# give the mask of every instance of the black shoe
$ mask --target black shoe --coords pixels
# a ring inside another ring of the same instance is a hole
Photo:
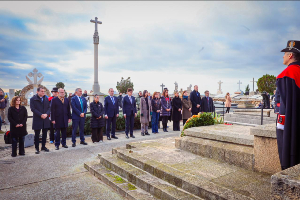
[[[66,145],[62,145],[62,147],[67,148],[69,147]]]
[[[128,135],[124,136],[128,139],[129,139]]]
[[[35,154],[39,154],[40,152],[37,148]]]
[[[76,147],[76,143],[74,143],[73,142],[72,147]]]
[[[113,137],[112,138],[117,139],[119,138],[115,136],[111,136]]]
[[[147,131],[145,134],[146,135],[150,135]]]
[[[108,135],[107,140],[111,140],[111,139]]]
[[[135,136],[133,135],[129,137],[135,138]]]
[[[40,149],[43,151],[48,152],[50,152],[48,151],[50,150],[45,147],[44,147]]]
[[[143,133],[140,134],[143,136],[145,136],[145,134]]]
[[[86,145],[88,144],[84,141],[81,141],[80,144]]]
[[[166,127],[165,132],[168,132],[167,128]]]
[[[57,146],[56,145],[55,150],[59,150],[59,146]]]
[[[20,156],[25,156],[25,153],[20,153],[22,154],[19,153]]]
[[[12,154],[11,153],[11,157],[16,157],[18,155]]]

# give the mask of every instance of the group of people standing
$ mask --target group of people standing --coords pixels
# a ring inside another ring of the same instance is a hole
[[[59,150],[60,144],[64,148],[68,148],[66,141],[66,136],[68,125],[72,120],[72,147],[76,147],[76,134],[79,127],[80,144],[87,145],[85,141],[84,132],[85,121],[87,110],[87,99],[83,96],[81,88],[77,88],[74,95],[70,98],[65,98],[65,90],[61,88],[53,88],[51,97],[46,97],[44,88],[39,87],[36,94],[30,100],[30,108],[33,114],[32,128],[35,133],[34,139],[35,143],[36,154],[40,154],[40,151],[49,152],[49,150],[46,146],[47,133],[50,128],[50,143],[54,143],[56,150]],[[168,121],[173,121],[173,131],[180,131],[180,121],[183,120],[183,125],[192,114],[195,115],[201,112],[214,112],[213,99],[209,97],[209,91],[205,91],[205,96],[201,99],[197,84],[189,97],[185,90],[180,98],[178,91],[172,100],[166,87],[161,95],[159,92],[154,92],[152,97],[147,90],[139,93],[139,101],[141,132],[141,136],[150,135],[148,131],[149,123],[152,123],[152,133],[156,134],[160,125],[159,121],[162,121],[163,131],[168,132],[167,127]],[[128,88],[126,97],[122,98],[115,97],[113,88],[109,88],[109,94],[104,101],[104,106],[99,100],[99,96],[95,94],[93,102],[90,104],[92,137],[92,142],[103,142],[103,128],[106,124],[106,135],[108,140],[119,138],[115,135],[116,127],[116,121],[119,116],[119,106],[122,106],[123,112],[123,116],[126,122],[125,135],[126,139],[135,138],[133,132],[135,117],[137,117],[137,99],[132,96],[133,88]],[[24,144],[24,138],[27,134],[26,124],[27,120],[27,111],[25,107],[20,105],[21,101],[20,97],[16,96],[11,100],[11,106],[8,111],[8,119],[10,122],[10,128],[12,139],[12,155],[14,158],[17,154],[17,142],[19,142],[19,155],[25,155]],[[42,133],[41,149],[39,148],[41,131]]]

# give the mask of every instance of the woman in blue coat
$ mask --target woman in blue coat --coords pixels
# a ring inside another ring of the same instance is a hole
[[[99,102],[99,96],[97,95],[94,96],[94,100],[90,105],[90,111],[92,115],[91,119],[92,137],[92,142],[103,142],[103,128],[105,125],[105,118],[104,120],[105,111],[103,106],[101,102]]]

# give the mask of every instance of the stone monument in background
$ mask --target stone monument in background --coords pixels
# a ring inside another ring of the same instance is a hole
[[[28,97],[36,94],[37,92],[37,88],[40,87],[41,87],[45,89],[45,93],[47,96],[51,96],[51,94],[50,92],[45,86],[41,85],[42,82],[44,78],[42,74],[37,72],[39,71],[35,68],[34,69],[32,73],[31,71],[28,75],[28,76],[33,78],[33,82],[31,79],[26,76],[26,78],[29,84],[22,89],[19,95],[20,95],[21,101],[21,105],[25,106],[29,105],[29,101],[30,102]],[[28,95],[31,94],[32,92],[32,95]],[[40,80],[37,79],[40,78]]]
[[[234,93],[235,94],[239,94],[243,95],[243,92],[240,88],[240,84],[241,86],[242,82],[240,82],[240,79],[239,82],[236,84],[239,84],[239,90]]]
[[[221,84],[224,82],[221,82],[221,80],[217,83],[219,84],[219,88],[217,92],[217,94],[223,94],[221,87]]]
[[[93,89],[93,94],[91,95],[95,95],[96,94],[100,96],[100,102],[104,103],[104,94],[100,92],[100,86],[98,80],[98,52],[99,38],[97,26],[98,24],[102,24],[102,22],[97,20],[99,19],[96,17],[95,16],[95,20],[90,20],[91,23],[95,23],[95,31],[93,36],[94,50],[94,80]],[[92,99],[93,101],[93,98]]]
[[[175,83],[175,86],[174,95],[177,91],[178,93],[178,83],[175,81],[174,85]]]

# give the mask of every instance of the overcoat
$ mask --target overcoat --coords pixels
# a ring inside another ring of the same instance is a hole
[[[47,117],[44,119],[41,118],[41,115],[44,114],[50,115],[50,103],[47,97],[45,96],[43,96],[43,102],[41,99],[38,95],[39,94],[35,94],[30,100],[30,106],[31,110],[33,113],[33,119],[32,128],[33,130],[46,129],[50,128],[50,122],[49,117]]]
[[[162,107],[161,112],[161,116],[171,116],[171,110],[169,111],[165,110],[168,109],[172,109],[171,102],[171,101],[170,97],[168,102],[167,100],[163,95],[161,98],[161,109]]]
[[[226,96],[225,108],[226,107],[231,107],[231,97],[230,96]]]
[[[199,92],[194,90],[190,93],[190,100],[192,104],[192,111],[193,113],[197,113],[201,112],[201,107],[197,108],[197,104],[201,105],[201,97]]]
[[[97,102],[97,104],[94,100],[90,105],[90,111],[92,115],[91,120],[91,128],[100,128],[105,126],[105,117],[104,119],[105,112],[104,108],[101,102]],[[100,119],[96,119],[99,118],[99,117],[101,116],[101,118]]]
[[[183,98],[182,101],[183,108],[182,111],[182,118],[185,119],[189,119],[191,116],[191,111],[189,111],[189,108],[193,107],[191,106],[191,102],[188,100]]]
[[[28,134],[27,131],[26,125],[28,114],[27,115],[27,110],[24,106],[20,106],[19,112],[14,106],[8,109],[8,119],[10,123],[10,130],[11,136],[15,138],[18,137],[22,137]],[[16,127],[17,124],[21,124],[24,126],[22,127]]]
[[[214,108],[213,99],[210,97],[203,97],[201,101],[201,112],[214,112]]]
[[[54,128],[67,128],[68,126],[68,119],[72,119],[71,113],[70,110],[70,104],[68,98],[65,97],[64,99],[64,103],[57,97],[56,97],[51,100],[51,122],[54,121],[55,121]]]
[[[300,163],[300,138],[299,136],[300,130],[300,71],[300,62],[294,62],[289,65],[282,73],[278,75],[276,83],[280,96],[280,102],[279,115],[285,115],[284,131],[277,129],[277,139],[279,155],[280,160],[282,168],[285,169],[291,167]]]
[[[178,97],[174,97],[172,101],[172,108],[173,106],[172,113],[172,120],[175,121],[180,121],[182,117],[181,116],[181,111],[178,111],[178,109],[182,109],[182,102],[180,98]]]
[[[149,98],[141,97],[140,102],[140,122],[143,124],[147,124],[151,121],[151,117],[150,112],[152,112],[152,108],[151,101],[150,102]],[[147,101],[149,106],[149,110],[147,110],[147,108],[146,101]],[[143,113],[143,117],[142,115]]]

